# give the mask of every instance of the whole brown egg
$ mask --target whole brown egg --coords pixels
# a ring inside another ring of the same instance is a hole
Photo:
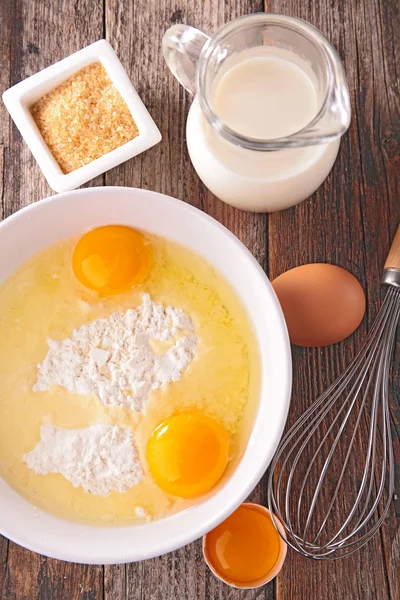
[[[364,292],[360,284],[355,277],[343,268],[329,264],[315,263],[296,267],[284,273],[275,279],[272,284],[283,310],[292,344],[309,347],[324,346],[341,341],[355,331],[364,316],[366,304]]]

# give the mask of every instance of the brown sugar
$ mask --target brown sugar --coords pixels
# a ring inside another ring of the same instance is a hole
[[[65,175],[85,165],[131,140],[140,134],[127,105],[109,77],[104,67],[99,61],[84,68],[36,102],[30,109],[33,117],[45,142]]]

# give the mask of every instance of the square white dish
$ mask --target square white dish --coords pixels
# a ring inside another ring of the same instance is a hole
[[[106,40],[100,40],[94,43],[28,78],[5,91],[2,97],[5,105],[52,189],[57,192],[70,191],[112,168],[148,149],[161,140],[161,133],[140,98],[112,47]],[[54,89],[83,68],[95,62],[101,62],[114,85],[126,103],[139,130],[139,135],[121,146],[83,166],[67,174],[63,172],[42,137],[30,111],[30,107],[44,95]]]

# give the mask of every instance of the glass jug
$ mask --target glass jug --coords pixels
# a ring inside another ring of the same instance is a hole
[[[348,89],[342,63],[337,53],[320,32],[304,21],[283,15],[260,13],[239,18],[225,25],[211,37],[187,25],[173,25],[163,36],[163,51],[166,62],[176,78],[195,97],[188,115],[186,131],[188,150],[193,165],[203,183],[220,199],[234,206],[251,211],[272,212],[295,205],[310,196],[326,178],[336,158],[341,137],[349,126],[351,113]],[[301,108],[311,111],[306,121],[297,125],[296,116]],[[265,136],[263,129],[266,115],[275,133]],[[237,125],[224,116],[237,109]],[[266,79],[258,67],[267,67],[272,79]],[[298,88],[301,77],[308,82],[309,89]],[[257,79],[249,79],[253,70]],[[275,113],[269,110],[270,99]],[[311,91],[312,103],[306,96]]]

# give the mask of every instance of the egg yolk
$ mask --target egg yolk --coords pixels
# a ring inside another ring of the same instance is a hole
[[[197,497],[210,491],[221,477],[226,468],[228,460],[229,440],[227,432],[219,422],[204,414],[191,412],[172,416],[158,426],[151,435],[147,446],[147,461],[151,475],[160,488],[169,494],[180,497],[187,498]]]
[[[243,504],[228,518],[204,537],[204,552],[207,560],[216,572],[225,581],[229,583],[245,584],[256,583],[266,577],[271,571],[279,558],[281,546],[280,536],[277,532],[270,516],[266,511],[256,505]]]
[[[80,282],[87,287],[97,291],[102,295],[110,295],[122,292],[141,282],[147,274],[150,266],[150,255],[149,244],[142,234],[129,227],[113,225],[96,228],[84,235],[77,244],[73,252],[72,263],[74,274]]]

